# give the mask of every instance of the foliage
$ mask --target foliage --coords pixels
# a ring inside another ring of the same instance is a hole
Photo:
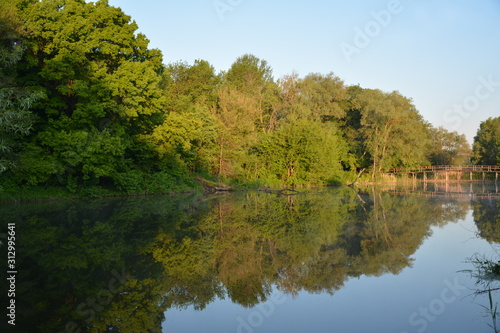
[[[474,164],[483,165],[500,165],[500,117],[496,118],[489,118],[481,123],[476,135],[474,138],[472,159]]]
[[[112,7],[105,1],[90,3],[77,0],[53,1],[33,1],[20,7],[19,16],[30,32],[27,38],[29,50],[18,64],[19,81],[33,84],[48,97],[45,101],[34,104],[32,108],[37,117],[37,123],[32,134],[25,140],[19,142],[21,149],[18,155],[21,161],[49,160],[42,169],[37,163],[20,162],[20,169],[14,171],[20,183],[37,184],[51,182],[73,187],[73,183],[93,185],[105,184],[114,174],[127,171],[134,163],[135,156],[131,153],[139,146],[138,135],[150,133],[165,102],[160,88],[162,64],[160,51],[147,49],[148,40],[141,34],[135,34],[136,24],[118,8]]]
[[[16,148],[15,139],[25,137],[32,129],[33,121],[34,117],[30,110],[34,102],[43,98],[44,94],[38,89],[21,84],[18,79],[18,75],[15,69],[15,65],[20,62],[26,50],[26,45],[24,28],[18,16],[16,8],[12,3],[2,0],[0,3],[0,173],[12,168],[17,164],[15,153]]]
[[[331,124],[323,124],[302,119],[291,119],[289,123],[283,125],[270,135],[265,137],[256,148],[254,153],[258,158],[259,164],[254,167],[256,174],[265,179],[277,179],[284,185],[331,184],[339,180],[342,169],[342,161],[346,159],[347,147],[343,140]]]
[[[244,55],[236,60],[228,71],[222,75],[221,85],[217,91],[218,103],[213,112],[218,124],[216,143],[216,150],[218,157],[216,164],[216,172],[219,176],[236,178],[243,175],[249,150],[258,142],[260,133],[268,133],[273,126],[272,116],[276,101],[277,87],[273,79],[271,69],[265,60],[260,59],[252,55]]]
[[[435,144],[431,146],[429,159],[433,165],[458,165],[470,163],[471,148],[464,135],[461,135],[456,132],[450,132],[442,127],[430,128],[431,136],[431,140]]]
[[[148,38],[137,31],[138,25],[119,8],[110,6],[107,0],[92,2],[82,0],[2,1],[0,24],[0,180],[11,179],[19,186],[62,186],[72,194],[87,187],[91,194],[120,191],[127,193],[160,193],[176,188],[197,187],[192,180],[197,174],[239,184],[260,184],[278,186],[304,186],[351,182],[360,169],[371,169],[371,178],[394,167],[446,163],[463,163],[468,152],[464,136],[431,127],[421,116],[411,100],[396,91],[388,92],[347,85],[332,72],[327,74],[311,73],[301,77],[295,73],[275,79],[268,61],[251,54],[239,56],[227,71],[217,73],[212,65],[204,60],[163,64],[161,51],[148,47]],[[495,135],[488,133],[486,122],[474,150],[475,161],[484,160],[484,149],[493,150]]]
[[[150,135],[143,138],[147,141],[152,142],[161,158],[167,153],[175,154],[186,163],[189,170],[196,172],[210,168],[214,162],[212,157],[215,145],[217,122],[211,111],[216,103],[217,87],[219,80],[214,69],[208,62],[201,60],[196,60],[192,66],[181,62],[168,65],[164,73],[164,92],[166,99],[166,107],[163,113],[164,117],[163,123],[154,129]]]
[[[363,142],[364,152],[367,156],[367,161],[372,165],[365,165],[371,167],[373,176],[376,172],[386,171],[392,167],[419,165],[424,165],[428,163],[425,156],[428,138],[428,133],[426,125],[410,100],[397,92],[385,93],[379,90],[365,89],[355,95],[354,105],[358,106],[360,115],[359,120],[359,128],[358,135],[362,138],[358,141]]]

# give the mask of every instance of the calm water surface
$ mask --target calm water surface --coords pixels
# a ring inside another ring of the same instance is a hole
[[[462,185],[407,188],[340,188],[307,190],[298,195],[286,196],[255,192],[223,196],[205,197],[200,194],[141,198],[94,200],[0,206],[1,226],[0,237],[5,237],[7,222],[16,224],[16,326],[8,325],[5,314],[0,328],[7,332],[242,332],[495,332],[496,320],[487,293],[475,296],[475,292],[486,289],[483,281],[474,276],[478,268],[470,260],[481,257],[498,262],[500,234],[500,199],[495,198],[496,187]],[[491,298],[494,308],[499,295],[493,291]],[[6,279],[2,279],[2,290],[8,290]],[[2,246],[2,257],[7,258],[7,250]],[[9,301],[4,292],[3,305]]]

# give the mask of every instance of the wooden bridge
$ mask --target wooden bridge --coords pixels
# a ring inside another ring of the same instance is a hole
[[[473,174],[480,174],[483,182],[486,180],[486,175],[495,173],[495,182],[498,182],[498,175],[500,172],[500,165],[438,165],[436,166],[426,166],[404,167],[391,169],[383,174],[395,177],[396,175],[407,175],[414,179],[414,180],[421,179],[425,181],[461,181],[464,175],[469,175],[468,180],[473,181],[474,179]]]

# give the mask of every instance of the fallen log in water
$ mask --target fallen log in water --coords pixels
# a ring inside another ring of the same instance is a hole
[[[272,194],[287,195],[295,195],[300,194],[300,192],[296,190],[287,188],[278,190],[274,190],[265,188],[263,189],[259,189],[260,192],[268,193]]]
[[[348,184],[348,186],[354,186],[354,185],[366,169],[364,168],[360,170],[356,178],[352,183]]]
[[[204,179],[200,177],[195,177],[195,180],[199,182],[203,187],[204,190],[208,192],[221,192],[234,191],[234,187],[224,184],[215,182]]]

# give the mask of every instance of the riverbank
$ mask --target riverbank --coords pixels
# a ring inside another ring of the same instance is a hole
[[[238,191],[266,189],[272,188],[260,182],[238,181],[240,182],[221,182],[212,177],[203,177],[199,175],[195,175],[190,180],[171,186],[166,190],[162,191],[126,191],[113,188],[108,188],[96,186],[71,189],[61,186],[18,186],[12,185],[8,187],[0,187],[0,203],[41,202],[63,200],[116,197],[152,196],[157,195],[171,195],[200,192],[209,193],[220,193]],[[372,181],[362,177],[358,181],[336,185],[353,186],[396,185],[400,184],[404,185],[419,184],[453,184],[482,183],[482,180],[464,180],[450,179],[447,181],[444,179],[426,179],[428,180],[405,178],[401,179],[387,178],[382,177]],[[290,186],[274,186],[272,190],[279,191],[286,188],[290,188]],[[309,185],[305,186],[293,187],[294,189],[316,187],[318,185]],[[494,180],[487,179],[486,182],[494,184]]]
[[[119,190],[115,188],[106,188],[97,186],[89,187],[81,187],[76,190],[61,186],[18,186],[0,187],[0,204],[31,202],[43,202],[63,200],[88,199],[114,197],[124,197],[166,195],[174,195],[200,192],[207,193],[225,193],[254,190],[270,193],[296,192],[296,189],[319,187],[340,186],[346,186],[352,183],[348,183],[331,185],[326,185],[288,186],[270,186],[259,182],[249,181],[219,182],[213,177],[209,177],[205,178],[199,175],[192,176],[192,181],[172,186],[169,191],[142,191],[136,192]]]
[[[19,186],[11,185],[8,187],[0,187],[0,203],[42,202],[64,200],[115,197],[152,196],[157,195],[172,195],[201,192],[208,193],[237,191],[261,188],[262,184],[253,182],[237,183],[232,183],[228,184],[196,175],[192,179],[192,181],[186,182],[172,186],[166,191],[140,191],[136,192],[119,190],[115,188],[106,188],[98,186],[86,187],[82,187],[75,189],[71,189],[61,186]]]
[[[69,190],[68,188],[60,186],[23,186],[6,188],[0,188],[0,203],[41,202],[78,199],[87,199],[111,197],[130,197],[137,196],[160,195],[172,195],[186,193],[194,193],[198,191],[202,191],[201,185],[194,185],[192,186],[180,186],[169,191],[157,192],[128,192],[115,189],[99,187],[82,187],[75,190]]]

